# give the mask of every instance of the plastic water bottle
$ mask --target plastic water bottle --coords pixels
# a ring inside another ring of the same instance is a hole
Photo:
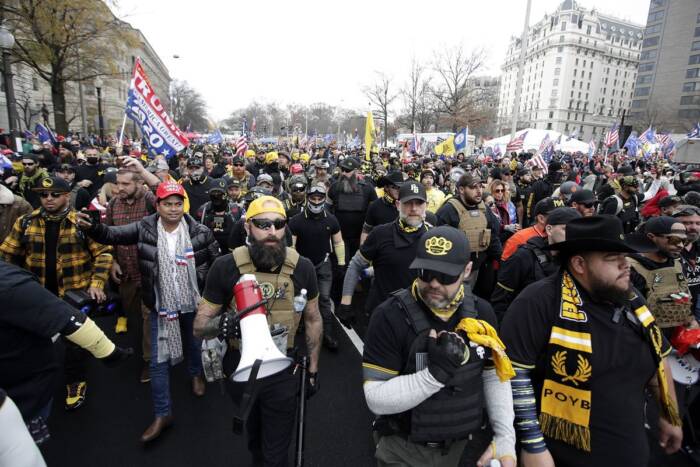
[[[293,305],[295,313],[302,313],[307,303],[307,289],[303,288],[305,289],[301,289],[300,295],[295,296],[293,300]]]

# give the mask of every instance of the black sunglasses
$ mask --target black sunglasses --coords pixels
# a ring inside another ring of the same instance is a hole
[[[30,163],[22,163],[23,166],[33,166],[37,164],[33,162],[32,162]]]
[[[267,219],[251,219],[252,224],[257,228],[263,230],[269,230],[274,225],[275,230],[280,230],[286,226],[287,220],[285,219],[277,219],[273,220]]]
[[[58,198],[64,194],[65,193],[59,192],[42,192],[38,195],[42,198],[46,198],[50,197],[54,198]]]
[[[582,204],[587,208],[592,208],[596,207],[598,203],[596,202],[591,202],[587,203],[580,203]]]
[[[235,164],[231,164],[235,167],[244,167],[245,164],[241,163],[233,163]]]
[[[423,282],[430,283],[435,278],[440,284],[445,285],[449,285],[454,283],[459,280],[460,275],[450,275],[443,273],[431,270],[423,269],[419,269],[419,277]]]
[[[341,171],[344,173],[348,173],[353,171],[354,169],[341,168]]]

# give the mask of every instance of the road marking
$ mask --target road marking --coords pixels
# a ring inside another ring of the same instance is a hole
[[[359,336],[354,329],[349,329],[342,324],[335,315],[335,305],[333,301],[331,301],[331,307],[333,316],[337,322],[338,326],[343,330],[361,356],[363,355],[364,344],[362,340]]]

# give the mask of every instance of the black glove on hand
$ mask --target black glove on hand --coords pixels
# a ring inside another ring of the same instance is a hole
[[[309,399],[314,395],[320,390],[320,384],[318,374],[318,372],[315,373],[307,372],[306,377],[307,378],[306,385],[306,398]]]
[[[335,314],[338,319],[346,328],[351,329],[355,322],[355,313],[353,309],[352,310],[352,305],[345,305],[341,304],[337,310]]]
[[[453,333],[444,332],[437,336],[437,338],[428,336],[428,354],[429,360],[428,367],[429,371],[433,377],[443,384],[447,383],[462,364],[465,358],[466,344],[457,334]]]
[[[112,368],[117,366],[132,356],[134,352],[132,347],[126,348],[121,348],[115,345],[115,348],[111,354],[101,359],[102,363],[106,366]]]
[[[236,313],[232,311],[223,314],[219,322],[219,328],[220,334],[227,338],[239,338],[240,336],[239,320],[236,319]]]

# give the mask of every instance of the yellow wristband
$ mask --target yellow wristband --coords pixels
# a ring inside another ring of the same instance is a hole
[[[345,246],[343,241],[340,242],[335,244],[334,245],[335,253],[337,257],[339,267],[340,266],[344,266],[345,264]]]
[[[114,350],[116,346],[90,318],[86,318],[86,320],[77,331],[65,337],[70,341],[90,352],[95,358],[103,358],[109,356]]]

